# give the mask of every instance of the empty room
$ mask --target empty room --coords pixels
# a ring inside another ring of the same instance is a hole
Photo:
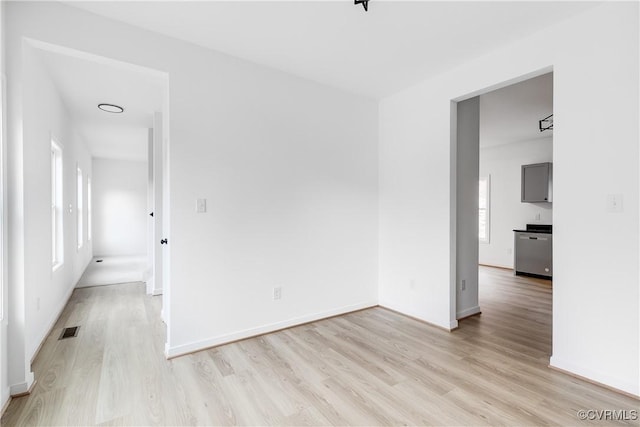
[[[372,0],[282,1],[150,1],[0,1],[1,47],[0,406],[4,425],[640,425],[640,57],[639,2],[415,1]]]

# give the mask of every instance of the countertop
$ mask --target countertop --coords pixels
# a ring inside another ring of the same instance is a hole
[[[530,230],[519,229],[515,229],[512,231],[517,232],[531,233],[538,234],[551,234],[553,233],[548,231]]]

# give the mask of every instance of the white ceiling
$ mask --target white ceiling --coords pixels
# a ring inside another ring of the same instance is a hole
[[[553,134],[553,130],[539,132],[538,121],[553,113],[553,74],[549,73],[544,75],[496,90],[480,96],[480,146],[485,147],[549,137]]]
[[[521,1],[475,2],[395,1],[371,0],[368,13],[348,0],[328,1],[114,1],[66,2],[85,10],[343,89],[376,98],[390,94],[565,18],[594,6],[596,2],[525,2]],[[94,157],[146,160],[147,128],[152,125],[152,112],[161,110],[165,81],[159,76],[132,69],[112,61],[96,60],[39,49],[43,60]],[[549,79],[542,78],[502,89],[482,96],[483,146],[547,136],[537,131],[537,121],[551,110],[552,90]],[[125,108],[125,114],[109,114],[96,109],[100,102],[119,104]]]
[[[596,2],[521,1],[473,2],[445,1],[393,1],[371,0],[368,13],[350,0],[334,1],[159,1],[67,2],[72,5],[98,14],[226,53],[350,91],[376,97],[388,95],[489,51],[594,6]]]
[[[153,112],[162,110],[162,105],[165,83],[162,77],[156,74],[133,70],[130,66],[110,61],[96,61],[47,50],[37,49],[43,63],[50,75],[93,157],[111,158],[144,161],[147,157],[148,130],[153,124]],[[101,111],[96,106],[101,103],[110,103],[122,106],[126,110],[121,114],[112,114]]]

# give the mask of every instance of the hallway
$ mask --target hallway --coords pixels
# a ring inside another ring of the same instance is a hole
[[[97,424],[129,414],[138,403],[131,399],[137,394],[129,392],[135,389],[143,392],[151,379],[162,377],[161,368],[168,366],[163,354],[164,326],[159,320],[161,297],[148,297],[144,291],[144,282],[76,289],[56,325],[44,343],[32,366],[37,381],[31,396],[13,399],[2,421],[3,425],[82,424]],[[58,341],[63,327],[80,326],[77,337]]]
[[[99,257],[94,257],[91,261],[78,282],[76,288],[95,286],[100,286],[144,281],[144,275],[147,268],[147,259],[143,256],[103,256]]]

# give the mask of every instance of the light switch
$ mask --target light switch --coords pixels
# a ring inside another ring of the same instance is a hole
[[[623,198],[622,194],[608,194],[607,197],[607,212],[618,213],[623,211]]]
[[[196,202],[196,212],[199,213],[205,213],[206,211],[206,199],[197,199]]]

